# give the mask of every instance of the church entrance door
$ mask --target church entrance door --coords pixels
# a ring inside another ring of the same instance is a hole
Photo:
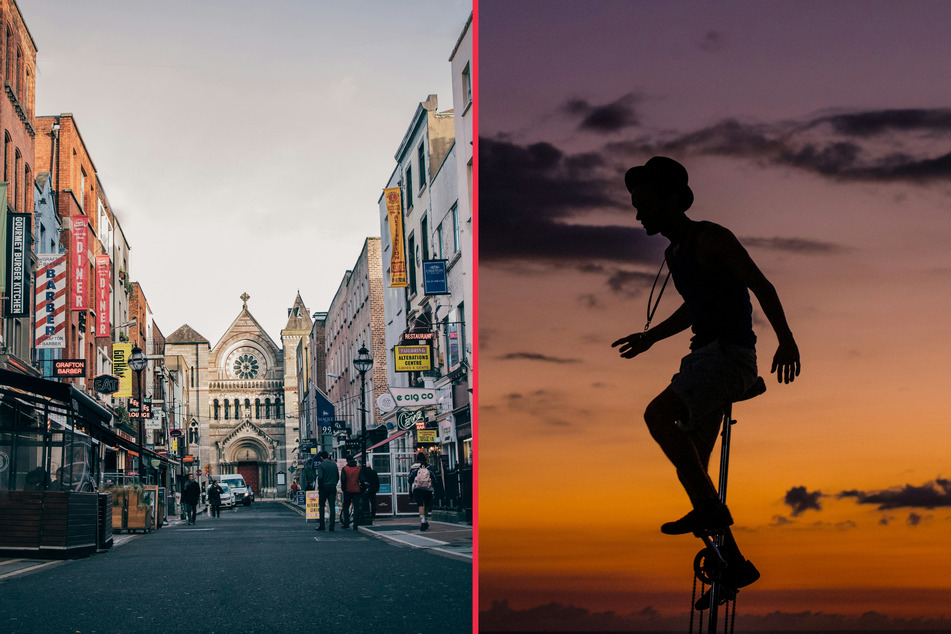
[[[243,477],[245,482],[253,491],[257,498],[259,495],[259,470],[257,462],[239,462],[237,466],[237,472]]]

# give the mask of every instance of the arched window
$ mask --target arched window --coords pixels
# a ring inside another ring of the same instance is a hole
[[[213,411],[213,416],[215,420],[219,420],[219,416],[220,404],[218,399],[214,399],[213,405],[214,413]]]
[[[224,419],[227,420],[230,418],[230,403],[226,398],[224,401]]]
[[[251,407],[251,403],[250,399],[246,398],[245,401],[244,405],[245,409],[245,415],[247,418],[251,418],[252,412]]]
[[[21,210],[20,203],[21,168],[22,156],[20,150],[15,148],[14,159],[13,188],[13,209],[17,211]]]
[[[281,401],[278,397],[276,400],[275,398],[275,418],[279,419],[282,417],[281,408]]]
[[[240,400],[235,398],[234,403],[234,407],[235,419],[239,419],[241,415],[240,414]]]
[[[255,399],[255,418],[260,420],[261,416],[261,402],[259,398]]]
[[[23,56],[21,48],[18,46],[16,49],[16,58],[15,79],[16,95],[18,100],[23,101],[24,94],[23,93]]]
[[[31,187],[32,179],[32,172],[28,164],[24,166],[24,181],[25,185],[24,196],[24,205],[23,210],[27,213],[33,211],[32,206],[32,198],[31,194],[33,188]]]
[[[265,418],[270,420],[271,416],[271,403],[269,398],[265,398]]]

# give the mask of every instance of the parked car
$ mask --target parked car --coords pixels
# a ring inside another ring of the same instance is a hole
[[[219,482],[223,484],[228,484],[233,490],[235,498],[235,504],[242,504],[245,506],[250,506],[254,499],[254,495],[253,491],[245,482],[243,477],[239,474],[224,474],[219,477]]]
[[[219,483],[222,490],[221,499],[221,508],[232,508],[236,505],[234,492],[228,484],[223,483]]]

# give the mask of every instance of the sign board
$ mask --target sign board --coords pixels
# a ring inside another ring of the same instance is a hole
[[[417,346],[394,346],[395,358],[395,371],[400,372],[418,372],[431,370],[432,366],[431,361],[431,347],[427,345],[421,345]]]
[[[397,405],[395,398],[391,394],[383,393],[377,399],[377,404],[378,408],[381,412],[386,413],[396,409]]]
[[[111,287],[109,278],[111,273],[110,255],[102,254],[95,257],[96,288],[95,292],[96,312],[96,337],[111,338],[110,325],[110,297]]]
[[[195,457],[190,454],[183,456],[182,461],[184,463],[191,463],[195,462]]]
[[[94,391],[104,394],[113,394],[119,390],[119,378],[108,374],[103,374],[95,377],[93,383]]]
[[[425,429],[416,431],[417,439],[418,443],[437,443],[437,430]]]
[[[173,438],[178,438],[182,436],[183,434],[183,430],[181,429],[172,429],[170,430],[169,431],[169,436]]]
[[[86,373],[86,363],[85,359],[61,359],[59,360],[54,360],[53,367],[53,376],[58,377],[85,377]]]
[[[422,262],[423,286],[425,295],[443,295],[450,294],[448,287],[447,268],[447,260],[431,260]]]
[[[7,235],[8,239],[7,252],[9,259],[7,287],[8,291],[7,316],[14,317],[25,317],[30,315],[32,299],[30,285],[32,277],[30,267],[32,244],[31,230],[32,224],[32,215],[23,213],[9,213],[8,218],[9,225]]]
[[[408,388],[390,387],[389,391],[398,406],[403,407],[422,407],[436,404],[438,401],[436,389],[416,388]]]
[[[422,411],[418,410],[414,412],[400,412],[397,417],[397,424],[400,430],[410,429],[417,425],[420,422],[425,422],[425,417]]]
[[[67,280],[66,270],[67,254],[37,254],[37,263],[35,301],[35,340],[37,349],[60,349],[65,347],[65,340]]]
[[[318,491],[306,491],[306,520],[314,519],[315,520],[319,519],[319,495]]]
[[[85,215],[77,214],[70,217],[71,240],[70,245],[71,267],[71,276],[73,288],[72,302],[70,310],[88,311],[89,288],[88,271],[89,260],[88,249],[88,223]]]
[[[407,287],[407,266],[404,242],[401,191],[399,187],[384,189],[384,196],[390,233],[390,240],[392,247],[392,252],[390,266],[390,288]]]
[[[133,345],[130,343],[117,343],[113,345],[113,371],[120,380],[120,386],[118,391],[113,395],[118,398],[127,398],[132,396],[132,371],[128,364],[128,360],[131,355]]]

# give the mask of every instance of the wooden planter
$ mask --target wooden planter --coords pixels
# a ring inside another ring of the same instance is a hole
[[[149,506],[136,506],[128,508],[126,526],[127,530],[132,531],[142,530],[147,533],[153,529],[151,509]]]
[[[95,551],[98,541],[98,516],[99,508],[98,495],[94,493],[58,491],[35,492],[15,491],[0,492],[0,552],[43,557],[62,558],[85,555]]]

